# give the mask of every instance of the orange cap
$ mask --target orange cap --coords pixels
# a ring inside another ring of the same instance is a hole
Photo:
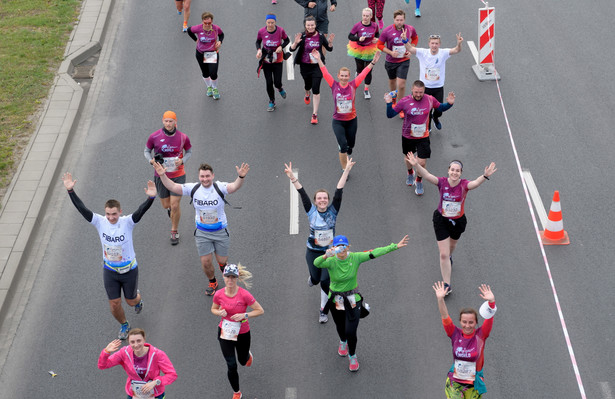
[[[175,112],[169,110],[163,113],[163,119],[173,119],[177,121],[177,117],[175,113]]]

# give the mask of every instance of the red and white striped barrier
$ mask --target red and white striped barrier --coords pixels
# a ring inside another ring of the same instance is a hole
[[[473,68],[477,76],[480,81],[489,80],[499,80],[500,78],[495,68],[494,59],[494,51],[495,47],[494,43],[495,7],[489,7],[487,2],[483,2],[486,7],[478,9],[478,40],[479,46],[478,51],[477,64]]]

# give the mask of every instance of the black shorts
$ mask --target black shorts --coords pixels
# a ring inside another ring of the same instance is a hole
[[[402,137],[402,150],[404,155],[407,155],[409,152],[416,153],[418,158],[425,159],[430,158],[431,151],[430,146],[430,141],[429,136],[424,138],[413,139],[409,139],[403,136]]]
[[[312,94],[316,95],[320,94],[320,85],[323,75],[318,65],[319,64],[308,64],[300,63],[300,73],[304,81],[304,89],[307,91],[312,91]]]
[[[121,291],[123,291],[125,299],[131,300],[137,298],[138,278],[138,267],[135,268],[126,273],[122,274],[103,268],[103,277],[105,289],[109,300],[121,298]]]
[[[434,212],[432,220],[437,241],[442,241],[450,237],[450,238],[454,240],[458,240],[463,232],[464,232],[467,224],[467,220],[465,214],[459,218],[455,219],[451,219],[443,217],[440,212],[436,209]]]
[[[389,80],[392,80],[397,78],[401,79],[406,80],[407,78],[410,62],[410,59],[399,63],[385,62],[385,68],[387,72]]]
[[[181,197],[181,194],[177,194],[168,190],[164,185],[159,177],[155,175],[154,180],[158,195],[161,199],[166,198],[170,196],[177,196]],[[184,184],[186,181],[186,175],[184,175],[172,178],[170,180],[178,184]]]

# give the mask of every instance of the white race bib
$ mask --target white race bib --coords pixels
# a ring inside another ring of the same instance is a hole
[[[425,76],[426,80],[431,81],[438,81],[440,78],[440,68],[426,68],[425,71]]]
[[[241,322],[230,321],[223,319],[222,321],[220,338],[227,340],[236,341],[241,327]]]
[[[203,54],[204,58],[203,59],[203,63],[216,63],[218,59],[218,53],[214,51],[212,52],[204,52]]]
[[[402,45],[403,46],[393,46],[392,51],[395,53],[394,58],[404,58],[404,56],[406,52],[406,47]]]
[[[200,215],[200,220],[202,224],[213,224],[218,223],[218,214],[217,209],[205,209],[199,211]]]
[[[149,393],[146,393],[142,392],[142,387],[147,383],[144,381],[131,380],[131,389],[133,393],[134,393],[133,398],[138,399],[149,399],[154,398],[154,393],[152,389]]]
[[[165,168],[167,173],[168,172],[173,172],[177,170],[177,166],[175,162],[175,161],[180,158],[176,157],[164,157],[163,160],[163,165]]]
[[[456,217],[460,216],[461,212],[461,207],[462,203],[460,202],[448,201],[443,200],[442,203],[442,215],[445,217],[449,218]]]
[[[426,131],[426,124],[424,123],[422,124],[411,124],[411,136],[413,137],[417,137],[419,138],[424,136]]]
[[[454,372],[453,376],[455,379],[467,381],[474,381],[476,372],[476,362],[471,362],[460,360],[455,360],[454,365]]]
[[[318,246],[324,247],[328,247],[333,241],[333,232],[332,228],[327,230],[314,230],[315,244]]]
[[[340,114],[346,114],[351,113],[352,109],[352,100],[338,99],[337,102],[337,112]]]
[[[313,64],[317,64],[318,62],[316,58],[310,53],[309,54],[310,62]]]
[[[121,262],[123,257],[122,255],[123,255],[122,247],[120,244],[119,246],[113,245],[104,244],[104,247],[105,259],[111,262]]]

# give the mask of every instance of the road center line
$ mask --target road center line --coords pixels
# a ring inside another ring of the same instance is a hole
[[[294,55],[291,51],[291,56],[287,59],[286,63],[287,75],[287,80],[294,80]],[[284,51],[289,52],[290,52],[290,43],[285,49]]]
[[[299,204],[298,191],[294,187],[293,183],[289,179],[290,189],[290,206],[289,235],[297,235],[299,231]],[[293,172],[295,176],[295,179],[298,179],[298,170],[293,168]]]
[[[546,229],[547,219],[547,214],[544,207],[543,203],[532,176],[529,170],[525,169],[523,171],[523,177],[525,181],[532,199],[535,208],[540,220],[542,226],[542,230]]]

